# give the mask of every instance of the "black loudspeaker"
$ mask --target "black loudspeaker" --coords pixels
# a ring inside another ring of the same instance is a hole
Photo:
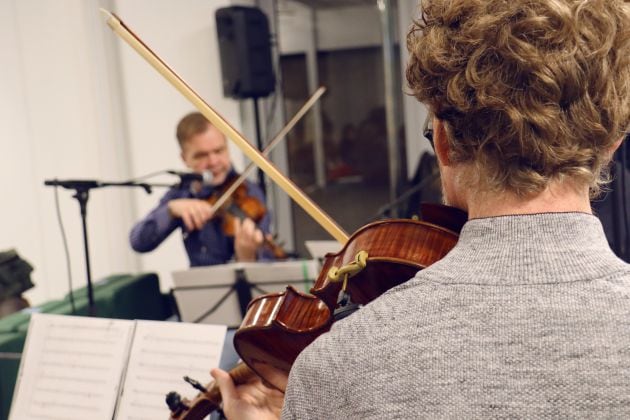
[[[224,95],[233,98],[250,98],[265,97],[275,90],[275,80],[272,63],[271,50],[271,40],[267,18],[261,10],[255,7],[233,6],[219,9],[215,13],[219,45]]]

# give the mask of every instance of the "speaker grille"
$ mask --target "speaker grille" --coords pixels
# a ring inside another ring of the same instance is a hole
[[[275,90],[275,80],[272,63],[271,52],[271,40],[267,18],[261,10],[254,7],[232,6],[217,10],[215,15],[219,44],[224,95],[228,97],[243,99],[244,98],[265,97]]]

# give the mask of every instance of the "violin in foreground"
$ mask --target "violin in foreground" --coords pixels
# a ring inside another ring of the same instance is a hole
[[[390,289],[412,278],[417,272],[444,257],[457,242],[458,234],[467,218],[466,214],[458,209],[437,205],[424,204],[421,209],[425,220],[395,219],[375,222],[362,227],[352,235],[340,252],[326,255],[322,269],[310,294],[301,293],[290,286],[283,292],[261,296],[251,301],[243,321],[234,338],[234,346],[244,362],[229,372],[236,385],[246,383],[257,375],[268,385],[281,391],[285,391],[290,368],[300,352],[322,334],[328,331],[334,322],[344,318]],[[167,396],[172,420],[186,420],[201,419],[220,407],[222,397],[217,387],[211,384],[200,388],[201,392],[192,400],[183,399],[172,392]]]

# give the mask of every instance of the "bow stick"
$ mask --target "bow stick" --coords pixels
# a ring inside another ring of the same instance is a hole
[[[323,94],[326,90],[326,88],[322,86],[315,91],[315,92],[293,117],[281,131],[277,133],[275,137],[271,140],[261,153],[263,156],[267,156],[273,149],[287,134],[310,109]],[[245,180],[249,174],[253,171],[256,166],[254,162],[251,162],[239,176],[212,206],[211,211],[214,214],[227,200]]]
[[[107,23],[113,31],[129,44],[136,51],[170,83],[183,95],[218,129],[227,137],[231,139],[241,150],[316,221],[334,238],[342,244],[347,243],[349,236],[333,219],[320,208],[291,181],[286,177],[264,156],[249,143],[246,139],[212,108],[180,77],[116,16],[101,8],[102,13],[107,17]]]

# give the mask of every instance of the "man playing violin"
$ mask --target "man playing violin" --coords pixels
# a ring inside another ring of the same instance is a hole
[[[130,242],[133,249],[138,252],[148,252],[153,250],[177,228],[182,228],[184,243],[191,266],[202,266],[226,263],[233,258],[239,261],[254,261],[261,258],[270,258],[269,253],[262,249],[264,235],[269,234],[270,218],[268,212],[257,225],[249,217],[242,220],[233,216],[233,230],[226,231],[225,224],[214,215],[208,197],[223,190],[224,185],[235,178],[236,174],[231,164],[225,136],[206,120],[203,115],[196,111],[187,115],[178,123],[176,135],[181,151],[181,157],[187,167],[194,172],[201,174],[209,171],[212,175],[210,185],[184,184],[169,190],[162,198],[157,206],[143,219],[134,226],[130,235]],[[261,203],[265,202],[261,189],[254,183],[246,181],[247,194]]]
[[[291,369],[282,415],[286,418],[630,418],[630,266],[615,256],[608,245],[599,219],[592,214],[589,199],[607,182],[606,170],[630,123],[630,2],[623,0],[422,0],[422,17],[412,27],[407,38],[410,60],[405,74],[412,93],[433,112],[433,139],[446,203],[468,211],[469,217],[456,245],[447,256],[338,323],[301,353]],[[225,371],[212,370],[223,394],[224,411],[230,419],[275,417],[283,399],[259,384],[235,387]]]

